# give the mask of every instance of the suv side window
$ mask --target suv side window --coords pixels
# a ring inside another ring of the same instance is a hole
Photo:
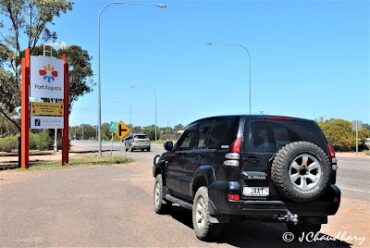
[[[209,149],[229,149],[230,146],[235,139],[236,139],[239,122],[239,118],[235,117],[230,117],[232,118],[222,118],[215,120],[214,124],[212,128],[210,136],[208,140],[208,144],[207,145]]]
[[[206,149],[209,135],[211,127],[212,121],[208,120],[201,122],[198,127],[197,130],[196,136],[193,142],[192,149]]]
[[[196,130],[196,128],[197,124],[193,124],[185,130],[183,134],[180,138],[176,145],[176,150],[181,151],[189,150],[192,149],[192,145],[195,143],[193,142],[196,137],[197,128]]]

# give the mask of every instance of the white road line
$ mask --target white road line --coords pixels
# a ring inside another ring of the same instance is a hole
[[[358,161],[348,160],[344,160],[338,159],[338,163],[343,162],[359,163],[362,163],[370,165],[370,161]]]
[[[352,191],[365,193],[370,194],[370,191],[366,190],[364,190],[356,188],[349,187],[343,186],[339,186],[340,189],[343,189]]]

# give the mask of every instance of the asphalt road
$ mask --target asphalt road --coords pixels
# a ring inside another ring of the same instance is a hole
[[[32,246],[55,247],[59,246],[68,247],[126,246],[144,247],[212,247],[216,246],[259,247],[326,247],[330,246],[339,247],[349,247],[349,243],[338,241],[328,242],[324,241],[304,244],[298,242],[286,243],[282,241],[282,233],[286,231],[284,224],[273,224],[250,222],[234,224],[227,227],[220,241],[216,243],[208,243],[197,240],[193,233],[191,221],[191,212],[175,206],[171,214],[163,215],[156,215],[152,208],[152,195],[153,179],[151,175],[152,156],[163,151],[160,145],[153,145],[152,152],[139,152],[127,153],[128,156],[134,158],[137,162],[125,165],[85,167],[66,169],[25,172],[13,175],[16,179],[8,180],[7,171],[0,172],[0,247],[19,247]],[[369,164],[351,165],[365,168],[349,172],[343,168],[339,182],[343,185],[345,194],[351,197],[356,197],[355,192],[361,196],[358,187],[369,189],[366,175],[360,175],[369,170]],[[78,144],[90,149],[95,147],[88,142]],[[351,179],[356,182],[360,180],[359,184],[351,184]]]
[[[337,183],[342,191],[342,196],[353,199],[360,199],[370,201],[370,158],[351,158],[338,156],[338,164]]]

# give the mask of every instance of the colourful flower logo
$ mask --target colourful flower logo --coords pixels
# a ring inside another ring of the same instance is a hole
[[[58,78],[58,73],[55,69],[54,67],[49,64],[47,64],[47,65],[43,67],[44,68],[39,70],[39,75],[43,77],[43,80],[47,80],[49,84],[51,82],[49,81],[54,81],[57,76]]]

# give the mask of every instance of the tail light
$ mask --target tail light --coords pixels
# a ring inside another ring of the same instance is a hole
[[[242,143],[243,143],[241,138],[237,138],[232,144],[230,150],[231,153],[240,153],[242,148]]]
[[[238,194],[233,193],[229,193],[228,196],[228,200],[231,201],[240,201],[240,195]]]
[[[294,118],[286,116],[267,116],[266,119],[271,120],[276,120],[289,121],[293,121],[294,119]]]
[[[240,153],[242,149],[243,140],[241,138],[237,138],[232,144],[230,148],[230,152],[225,155],[225,157],[224,166],[228,166],[235,167],[239,166]]]
[[[328,144],[329,153],[331,158],[335,158],[336,154],[335,155],[335,151],[332,145],[330,144]]]
[[[340,197],[336,196],[333,198],[333,203],[335,203],[339,204],[340,202]]]
[[[330,143],[328,144],[329,154],[332,164],[332,170],[336,171],[338,169],[337,160],[335,156],[336,156],[335,151],[332,145]]]

